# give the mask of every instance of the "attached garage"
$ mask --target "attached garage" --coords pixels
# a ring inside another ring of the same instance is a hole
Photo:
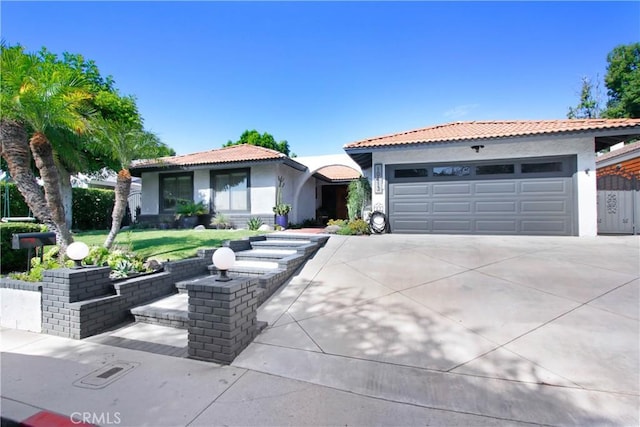
[[[391,233],[410,233],[593,236],[597,235],[596,152],[620,142],[640,136],[640,119],[586,119],[582,120],[533,120],[456,122],[366,139],[345,145],[344,149],[359,165],[371,182],[372,192],[371,210],[385,213]]]
[[[516,160],[501,160],[493,162],[477,162],[422,164],[408,165],[404,164],[388,165],[386,172],[388,179],[388,218],[391,232],[402,233],[489,234],[574,235],[574,197],[572,177],[576,170],[575,157]]]

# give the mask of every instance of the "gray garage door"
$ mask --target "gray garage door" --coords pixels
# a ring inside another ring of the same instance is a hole
[[[389,183],[388,194],[390,232],[401,233],[503,234],[548,235],[575,235],[573,177],[576,167],[575,157],[512,160],[499,160],[490,162],[434,164],[388,165],[385,173]]]

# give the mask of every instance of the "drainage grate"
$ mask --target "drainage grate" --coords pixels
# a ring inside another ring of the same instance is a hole
[[[83,388],[100,389],[109,385],[124,376],[125,374],[139,365],[139,363],[133,362],[117,361],[108,364],[94,371],[73,383],[74,386]]]

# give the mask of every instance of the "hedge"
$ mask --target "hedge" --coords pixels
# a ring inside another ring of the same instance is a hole
[[[111,217],[115,199],[115,194],[113,190],[89,188],[72,188],[72,198],[73,220],[72,229],[84,231],[91,230],[105,230],[111,228]],[[4,209],[5,186],[9,187],[10,211],[10,216],[14,217],[25,216],[29,216],[29,210],[22,196],[14,183],[2,183],[1,189],[2,203],[1,205]],[[122,222],[122,226],[130,225],[131,216],[127,205],[127,211]],[[2,215],[6,215],[3,209]]]
[[[29,209],[27,205],[15,184],[12,183],[0,182],[0,205],[2,208],[1,216],[21,217],[25,217],[29,216]],[[8,191],[9,207],[9,212],[5,212],[5,198]]]
[[[46,227],[39,224],[14,222],[16,223],[0,223],[0,250],[2,255],[0,265],[0,272],[3,274],[15,271],[25,271],[28,264],[28,249],[24,249],[16,250],[12,249],[12,235],[17,233],[36,232],[46,231]]]
[[[115,194],[113,190],[109,190],[89,188],[72,188],[73,202],[73,223],[72,228],[79,230],[92,230],[109,229],[111,224],[111,216],[115,198]]]

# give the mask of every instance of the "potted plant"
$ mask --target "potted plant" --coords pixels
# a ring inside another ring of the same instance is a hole
[[[176,210],[176,218],[179,222],[181,228],[194,228],[198,223],[198,216],[206,213],[206,209],[202,201],[196,203],[195,201],[186,201],[179,204]]]
[[[275,224],[285,228],[288,226],[288,214],[291,210],[292,206],[288,204],[282,202],[282,190],[285,184],[283,176],[278,176],[278,185],[276,189],[276,203],[273,209],[275,216]]]
[[[292,206],[284,203],[281,203],[276,205],[273,209],[274,213],[276,214],[275,223],[280,226],[284,228],[288,227],[288,214],[291,210]]]

